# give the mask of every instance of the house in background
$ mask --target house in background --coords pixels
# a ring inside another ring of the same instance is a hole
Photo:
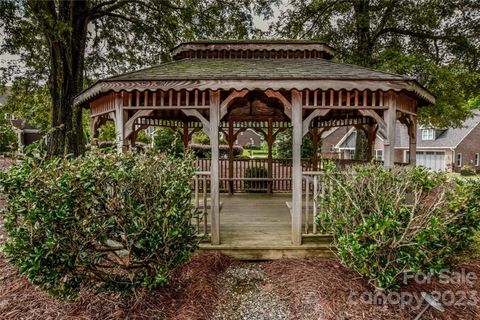
[[[325,137],[324,145],[326,141],[330,147],[330,156],[325,156],[322,149],[322,153],[324,156],[324,158],[335,158],[340,159],[351,160],[355,159],[356,140],[357,130],[353,127],[345,127],[341,128],[334,128],[335,132]],[[383,148],[384,138],[379,134],[377,134],[374,145],[373,150],[374,151],[373,155],[374,159],[383,161],[383,156],[384,152]],[[397,159],[394,160],[397,162]]]
[[[417,164],[435,170],[460,172],[461,167],[465,165],[472,166],[476,172],[480,172],[480,111],[476,111],[473,116],[465,121],[461,128],[442,129],[442,130],[423,127],[417,128]],[[407,129],[403,126],[398,126],[400,140],[398,138],[395,150],[396,158],[403,163],[408,157],[408,136]]]
[[[459,172],[462,166],[467,165],[473,167],[475,171],[480,172],[480,111],[476,111],[473,116],[465,121],[461,128],[437,129],[419,126],[417,130],[417,141],[416,164],[437,171],[450,171]],[[324,138],[322,153],[325,158],[332,158],[331,153],[335,154],[337,158],[344,159],[354,159],[355,149],[356,132],[355,128],[351,127],[345,132],[345,128],[334,128],[332,133]],[[407,127],[397,122],[396,131],[395,162],[402,163],[407,163],[409,158],[408,135]],[[374,157],[378,160],[383,160],[383,137],[377,133],[374,149]],[[329,145],[330,150],[326,151]]]
[[[8,121],[12,126],[13,129],[17,135],[18,143],[18,150],[22,151],[24,147],[33,143],[39,140],[43,137],[43,133],[35,127],[30,125],[24,121],[16,117],[12,114],[4,113],[2,117],[4,121]],[[0,95],[0,108],[6,101],[8,96]]]
[[[260,146],[262,141],[264,140],[263,136],[259,134],[252,129],[249,128],[243,132],[240,132],[237,136],[237,138],[234,144],[236,145],[240,145],[243,147],[250,145],[256,146]]]

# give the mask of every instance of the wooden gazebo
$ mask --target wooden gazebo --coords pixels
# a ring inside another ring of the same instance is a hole
[[[321,42],[284,40],[286,41],[208,41],[184,43],[172,49],[173,61],[144,69],[101,80],[76,97],[75,104],[91,109],[91,127],[94,137],[103,123],[112,119],[115,123],[118,151],[124,150],[134,145],[137,133],[148,126],[166,126],[181,129],[183,143],[187,146],[193,133],[201,129],[209,136],[211,145],[211,161],[208,173],[210,180],[210,237],[213,248],[221,244],[220,213],[219,134],[222,130],[227,136],[230,148],[229,161],[233,158],[232,146],[236,135],[246,128],[253,128],[262,133],[269,146],[269,166],[271,166],[272,144],[277,133],[288,127],[292,127],[291,196],[291,246],[300,248],[304,239],[302,205],[302,183],[303,175],[300,148],[304,134],[311,134],[313,143],[317,144],[323,132],[329,128],[340,126],[354,126],[367,132],[371,156],[373,142],[378,131],[385,139],[384,165],[390,167],[394,165],[395,128],[397,120],[408,126],[410,139],[410,163],[415,163],[416,117],[418,108],[435,102],[435,97],[414,79],[396,74],[335,62],[333,48]],[[313,158],[313,173],[317,168],[317,159]],[[224,179],[232,178],[231,173]]]

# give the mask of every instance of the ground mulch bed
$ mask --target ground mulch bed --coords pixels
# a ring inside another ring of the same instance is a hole
[[[305,258],[303,259],[285,259],[264,263],[263,268],[271,279],[275,279],[275,284],[271,289],[277,294],[288,304],[293,315],[290,319],[409,319],[413,319],[426,304],[419,305],[418,300],[402,305],[394,303],[384,304],[361,297],[370,297],[374,292],[373,288],[364,280],[352,272],[341,266],[338,261],[318,258]],[[427,311],[422,319],[480,319],[480,303],[477,299],[477,292],[480,292],[480,280],[476,279],[472,284],[462,281],[450,280],[457,283],[442,283],[432,279],[430,283],[418,284],[412,284],[402,287],[398,294],[416,295],[421,298],[421,292],[431,293],[436,291],[442,294],[442,301],[448,304],[452,299],[452,294],[456,295],[454,301],[458,305],[445,306],[445,312],[440,312],[431,308]],[[467,272],[472,272],[480,278],[480,261],[471,261],[459,265],[457,270],[463,269]]]
[[[219,292],[216,279],[230,264],[231,259],[217,254],[201,255],[195,256],[189,264],[180,270],[173,276],[171,285],[166,288],[150,292],[144,291],[137,292],[135,296],[127,297],[120,294],[110,294],[104,293],[96,294],[83,292],[79,300],[71,302],[55,299],[31,284],[22,276],[18,274],[17,270],[6,262],[3,256],[0,257],[0,319],[134,319],[191,319],[200,320],[209,319],[213,311]]]
[[[359,319],[380,320],[413,319],[420,311],[418,300],[403,306],[393,303],[383,304],[360,300],[359,295],[368,295],[374,292],[371,286],[356,274],[343,267],[337,260],[320,258],[284,259],[266,262],[238,262],[220,254],[198,254],[185,266],[176,271],[169,286],[155,291],[140,291],[129,297],[119,294],[82,292],[78,301],[65,301],[53,298],[30,283],[18,273],[17,268],[9,264],[0,249],[0,319],[159,319],[190,320],[223,319],[227,320],[254,319],[284,320]],[[400,293],[412,293],[419,297],[421,292],[439,291],[450,301],[453,293],[457,305],[445,306],[445,313],[430,308],[422,319],[480,319],[480,303],[476,294],[480,289],[480,279],[470,284],[464,281],[447,284],[434,280],[429,284],[412,284],[402,287]],[[457,269],[475,273],[480,278],[480,260],[470,260],[459,265]],[[0,226],[0,247],[3,241],[4,234]],[[0,196],[0,209],[4,204],[4,197]]]

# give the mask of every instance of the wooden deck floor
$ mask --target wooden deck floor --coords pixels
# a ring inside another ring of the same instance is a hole
[[[291,242],[291,217],[286,202],[291,200],[291,194],[244,194],[230,195],[222,194],[219,200],[223,203],[220,215],[220,232],[221,244],[215,246],[208,243],[201,243],[201,250],[218,250],[237,258],[252,260],[275,259],[283,257],[312,256],[327,256],[332,254],[329,236],[319,236],[306,239],[301,246],[293,246]]]

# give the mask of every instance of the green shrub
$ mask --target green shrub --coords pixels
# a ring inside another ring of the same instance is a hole
[[[469,249],[474,235],[480,226],[480,184],[473,182],[448,182],[445,174],[433,173],[421,168],[407,167],[397,167],[389,169],[374,165],[348,167],[345,171],[329,168],[325,172],[326,185],[330,185],[325,197],[320,197],[319,202],[322,209],[317,221],[322,229],[333,234],[339,257],[345,265],[368,279],[375,287],[385,289],[394,289],[399,286],[405,272],[419,272],[436,274],[441,270],[449,267],[454,256]]]
[[[168,153],[173,154],[177,156],[183,155],[184,151],[184,147],[179,134],[174,131],[173,129],[164,127],[160,127],[155,131],[154,140],[154,149],[162,153]]]
[[[189,143],[189,148],[197,158],[211,158],[211,146],[209,145],[205,145],[201,144],[191,143],[190,145]],[[221,144],[223,145],[219,145],[219,157],[222,158],[226,158],[228,157],[229,149],[229,145],[225,145]],[[236,157],[242,155],[243,151],[244,151],[242,146],[238,145],[233,145],[232,150],[233,148],[233,156]]]
[[[81,287],[98,290],[131,291],[138,287],[153,288],[167,284],[172,269],[188,260],[191,254],[197,247],[197,239],[191,221],[195,212],[191,205],[191,179],[195,171],[189,159],[183,160],[166,155],[150,154],[146,155],[129,153],[121,155],[94,151],[80,158],[46,160],[30,156],[0,176],[0,190],[8,195],[6,207],[3,213],[7,236],[5,250],[8,258],[32,282],[52,294],[65,297],[77,296]]]
[[[267,190],[268,182],[266,181],[248,181],[248,180],[244,182],[244,187],[246,192],[266,192]],[[244,177],[247,178],[267,178],[268,176],[268,172],[266,168],[264,167],[254,166],[256,167],[249,167],[245,169]]]
[[[274,144],[274,153],[276,158],[283,159],[292,159],[292,133],[293,135],[292,129],[288,129],[283,132],[279,133],[276,140]],[[301,150],[301,158],[311,158],[314,152],[311,137],[310,135],[305,135],[302,141]]]
[[[460,170],[460,174],[463,176],[468,176],[475,175],[476,173],[475,168],[471,166],[467,165],[463,165]]]
[[[10,123],[9,122],[2,119],[0,119],[0,154],[3,153],[15,151],[17,148],[17,136]]]

